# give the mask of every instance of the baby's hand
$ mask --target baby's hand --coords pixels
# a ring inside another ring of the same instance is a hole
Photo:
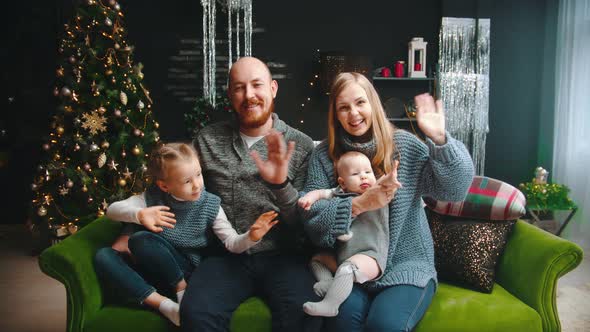
[[[308,211],[311,207],[315,201],[309,194],[304,195],[306,196],[301,197],[298,201],[298,205],[302,208]]]
[[[169,212],[170,208],[166,206],[152,206],[140,210],[137,215],[138,219],[142,225],[152,232],[158,233],[163,231],[162,227],[173,228],[176,221],[173,213]]]
[[[250,240],[256,242],[260,240],[271,228],[280,221],[275,219],[278,215],[278,213],[274,211],[269,211],[259,216],[255,223],[250,227],[249,236]]]

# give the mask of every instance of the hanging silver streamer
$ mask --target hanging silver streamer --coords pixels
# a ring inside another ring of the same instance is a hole
[[[489,43],[490,19],[480,19],[476,29],[477,20],[467,18],[450,18],[444,17],[442,23],[439,38],[440,49],[439,54],[440,82],[441,94],[446,112],[447,128],[450,133],[468,147],[472,156],[477,174],[482,175],[484,174],[486,136],[489,131],[488,121],[489,99]]]
[[[237,2],[235,0],[227,0],[228,23],[228,75],[233,62],[232,55],[232,19],[233,3]]]
[[[203,41],[202,45],[203,51],[203,96],[214,106],[216,106],[216,48],[216,0],[201,0],[201,4],[203,8]],[[240,34],[241,30],[240,23],[240,11],[243,11],[244,51],[244,56],[251,56],[252,52],[252,0],[227,0],[226,4],[228,13],[228,72],[234,60],[233,55],[233,47],[232,43],[234,33],[232,25],[232,13],[235,13],[236,20],[235,24],[236,52],[236,61],[240,56]],[[222,5],[223,1],[219,0]]]
[[[252,0],[242,0],[243,4],[244,12],[244,52],[245,56],[251,56],[252,54]]]
[[[228,16],[228,50],[229,54],[228,58],[228,70],[231,69],[231,66],[234,61],[240,58],[241,54],[245,56],[252,56],[252,0],[227,0]],[[240,34],[243,30],[243,53],[241,46]],[[233,55],[234,33],[235,35],[235,60]],[[235,14],[235,28],[233,25],[233,17]]]
[[[215,59],[216,55],[215,44],[216,10],[216,0],[201,0],[201,4],[203,8],[203,87],[203,94],[213,106],[215,106],[216,94],[216,85],[215,81],[216,65]]]

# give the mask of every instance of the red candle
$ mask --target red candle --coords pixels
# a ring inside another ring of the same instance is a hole
[[[404,66],[402,61],[398,61],[395,63],[394,70],[394,76],[397,77],[403,77],[404,75]]]
[[[421,63],[415,63],[414,67],[414,71],[420,71],[422,70]]]

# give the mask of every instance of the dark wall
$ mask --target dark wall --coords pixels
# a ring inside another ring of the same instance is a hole
[[[428,43],[428,63],[434,65],[438,50],[438,33],[441,16],[470,17],[491,17],[490,132],[487,145],[486,174],[516,184],[529,179],[537,162],[550,160],[552,136],[552,88],[554,64],[551,49],[555,36],[555,0],[538,3],[534,0],[508,1],[427,0],[406,2],[369,0],[363,1],[286,1],[254,0],[254,23],[265,31],[254,34],[253,54],[265,60],[285,64],[286,79],[280,79],[276,110],[287,123],[302,129],[316,140],[325,137],[327,98],[321,89],[309,86],[309,82],[318,71],[317,51],[370,56],[375,67],[392,66],[395,61],[407,59],[407,43],[411,37],[422,36]],[[10,196],[1,202],[5,216],[2,223],[22,222],[25,218],[32,174],[40,155],[41,137],[48,132],[48,123],[55,110],[55,102],[51,94],[56,60],[56,46],[64,24],[71,15],[73,0],[39,1],[12,4],[15,15],[7,15],[3,21],[5,46],[0,53],[5,69],[2,74],[3,109],[0,121],[0,142],[5,162],[0,168],[0,178]],[[135,60],[144,63],[145,84],[154,99],[156,115],[161,125],[161,135],[164,140],[188,139],[182,117],[192,106],[191,102],[181,102],[168,87],[171,83],[169,72],[171,57],[178,55],[183,39],[200,39],[202,26],[200,1],[180,0],[165,3],[151,0],[142,2],[121,1],[130,43],[135,45]],[[301,111],[301,103],[311,96],[313,100]],[[196,86],[201,84],[200,78],[195,78]]]

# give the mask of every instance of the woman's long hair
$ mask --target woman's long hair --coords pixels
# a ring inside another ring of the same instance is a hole
[[[329,99],[328,130],[329,155],[333,161],[338,160],[343,153],[340,143],[339,130],[343,129],[337,118],[337,112],[336,99],[344,89],[354,83],[362,87],[366,92],[371,109],[372,124],[370,129],[374,140],[376,144],[376,152],[371,162],[374,171],[380,176],[388,173],[393,170],[393,155],[395,148],[393,140],[393,132],[395,128],[388,120],[384,111],[379,97],[374,87],[364,75],[354,72],[345,72],[339,74],[335,79],[331,87]]]

